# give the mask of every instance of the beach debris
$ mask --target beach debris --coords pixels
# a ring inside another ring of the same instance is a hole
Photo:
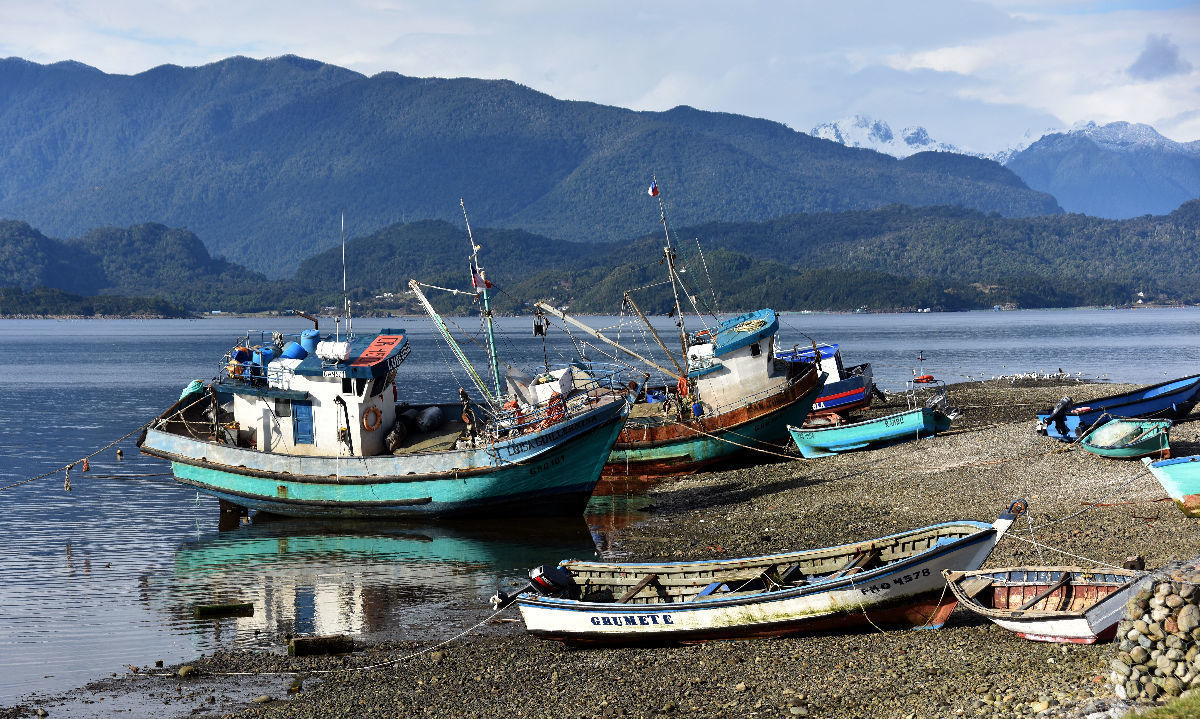
[[[288,644],[288,656],[306,656],[348,653],[354,651],[354,645],[353,638],[345,635],[326,635],[328,636],[293,637]]]
[[[198,672],[195,667],[191,665],[183,665],[178,670],[178,676],[182,678],[186,678],[194,675]]]
[[[253,616],[254,612],[253,604],[248,602],[241,602],[237,603],[225,603],[205,605],[197,605],[193,607],[192,614],[194,619],[202,619],[226,617],[244,617]]]

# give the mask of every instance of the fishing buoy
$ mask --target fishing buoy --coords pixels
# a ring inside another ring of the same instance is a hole
[[[914,383],[932,383],[936,381],[934,376],[926,374],[914,378]]]
[[[116,451],[116,456],[119,458],[123,457],[123,450],[119,448]]]
[[[84,458],[82,462],[81,469],[82,472],[88,472],[90,469],[90,465],[88,459]]]

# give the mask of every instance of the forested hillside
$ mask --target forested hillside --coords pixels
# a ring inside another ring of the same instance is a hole
[[[703,308],[731,312],[768,306],[781,310],[839,310],[970,309],[1010,303],[1029,308],[1130,304],[1136,302],[1200,303],[1200,271],[1188,260],[1200,240],[1200,201],[1191,201],[1168,215],[1113,221],[1074,215],[1010,219],[955,207],[916,208],[892,206],[861,212],[800,214],[760,223],[716,223],[678,228],[672,235],[685,290]],[[0,223],[0,285],[30,291],[40,286],[73,293],[161,297],[194,310],[259,311],[340,307],[342,294],[342,251],[339,246],[301,263],[293,279],[271,280],[226,261],[212,258],[191,231],[151,225],[95,230],[73,240],[53,240],[25,223]],[[630,289],[643,311],[664,314],[672,304],[661,255],[665,239],[659,232],[619,243],[578,243],[552,239],[517,230],[475,228],[481,263],[495,285],[491,298],[498,313],[526,313],[531,302],[544,299],[580,312],[619,313],[623,293]],[[470,243],[464,226],[436,220],[392,225],[345,243],[348,291],[357,313],[420,312],[407,290],[408,280],[468,291]],[[439,310],[461,313],[474,310],[472,294],[449,295],[431,290]]]
[[[211,256],[229,259],[269,278],[287,277],[306,258],[338,244],[341,212],[353,237],[393,224],[431,218],[459,222],[461,197],[479,226],[519,228],[557,239],[584,242],[617,241],[655,228],[658,212],[644,192],[655,173],[678,221],[762,221],[789,213],[872,209],[885,204],[958,205],[1014,217],[1060,212],[1052,196],[1029,190],[1015,175],[994,163],[946,153],[925,153],[902,160],[821,140],[766,120],[681,107],[665,112],[637,112],[589,103],[561,101],[508,81],[417,79],[386,72],[370,77],[299,57],[264,59],[233,58],[201,67],[164,66],[133,76],[109,75],[78,63],[38,64],[14,58],[0,61],[0,217],[19,218],[54,236],[78,236],[96,227],[125,227],[151,223],[188,228],[202,238]]]

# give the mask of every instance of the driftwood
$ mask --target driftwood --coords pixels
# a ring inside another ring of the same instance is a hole
[[[341,635],[327,635],[329,636],[299,637],[291,639],[288,644],[288,656],[305,656],[348,653],[354,651],[354,643],[352,637]]]
[[[200,619],[231,617],[246,617],[253,616],[254,612],[253,603],[236,603],[201,605],[194,606],[192,612],[193,618]]]

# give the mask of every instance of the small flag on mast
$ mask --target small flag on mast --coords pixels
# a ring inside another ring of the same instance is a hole
[[[652,181],[652,183],[648,189],[648,195],[652,197],[656,197],[659,195],[659,191],[657,187],[656,181]]]
[[[483,287],[489,289],[494,286],[492,282],[484,277],[476,266],[472,263],[471,269],[472,273],[472,286],[476,291],[477,295]]]

